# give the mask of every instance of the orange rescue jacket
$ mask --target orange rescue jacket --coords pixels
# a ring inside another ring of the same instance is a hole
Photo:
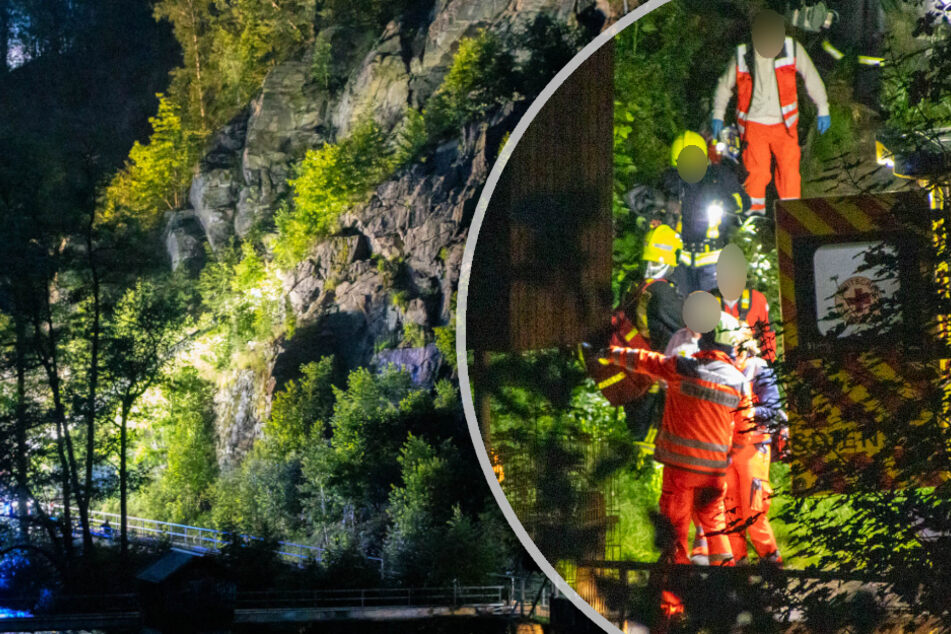
[[[700,351],[690,358],[675,356],[669,357],[652,351],[612,346],[610,359],[612,364],[667,382],[668,387],[661,429],[655,441],[654,459],[666,465],[705,475],[725,476],[736,428],[745,429],[752,417],[750,387],[745,377],[734,365],[729,356],[720,351]]]
[[[774,60],[775,73],[783,119],[789,134],[795,134],[798,117],[798,103],[795,41],[790,37],[786,37],[782,51]],[[736,56],[737,112],[737,125],[741,138],[745,138],[746,126],[754,89],[754,79],[751,71],[755,66],[753,46],[746,44],[742,44],[737,47]]]

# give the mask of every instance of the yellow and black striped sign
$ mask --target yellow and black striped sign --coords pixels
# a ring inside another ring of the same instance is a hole
[[[890,446],[881,430],[895,423],[898,412],[906,412],[901,424],[919,426],[938,421],[948,410],[935,412],[913,404],[934,403],[935,388],[949,369],[941,343],[948,340],[948,318],[916,310],[926,277],[947,272],[944,224],[926,198],[915,191],[890,194],[779,201],[775,210],[786,384],[793,462],[793,488],[799,494],[840,492],[853,488],[861,468],[875,464],[876,487],[907,486],[901,475],[902,447]],[[878,248],[891,248],[896,260],[913,259],[913,265],[904,264],[891,282],[867,272],[849,259]],[[860,336],[861,322],[877,311],[885,295],[901,321],[887,336]],[[937,472],[924,479],[942,478]],[[923,483],[920,473],[914,483]]]

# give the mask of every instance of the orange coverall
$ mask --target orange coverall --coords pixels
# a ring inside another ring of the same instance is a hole
[[[748,381],[725,353],[718,351],[700,351],[692,357],[668,357],[650,350],[611,347],[611,363],[667,382],[668,387],[662,425],[655,442],[654,458],[665,465],[659,509],[670,522],[675,538],[666,555],[673,563],[689,564],[688,551],[689,527],[693,514],[697,516],[710,544],[711,561],[724,564],[732,560],[729,539],[724,532],[726,527],[724,504],[729,451],[734,439],[734,427],[751,416],[751,400]]]
[[[775,385],[775,374],[761,358],[754,357],[737,364],[751,382],[754,402],[755,419],[747,424],[744,432],[735,434],[731,463],[727,471],[727,491],[725,503],[731,549],[734,557],[738,562],[748,557],[746,537],[747,533],[759,558],[778,563],[782,561],[775,538],[767,517],[773,492],[769,482],[771,436],[767,427],[779,406],[779,395]]]

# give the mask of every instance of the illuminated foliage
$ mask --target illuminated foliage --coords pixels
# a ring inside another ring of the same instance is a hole
[[[198,158],[199,144],[195,135],[184,128],[178,107],[163,95],[159,95],[159,106],[157,114],[148,120],[153,130],[147,144],[137,142],[133,145],[125,168],[116,175],[106,190],[101,216],[105,220],[114,219],[117,215],[128,214],[138,217],[148,225],[153,225],[159,221],[165,211],[180,209],[184,204]]]

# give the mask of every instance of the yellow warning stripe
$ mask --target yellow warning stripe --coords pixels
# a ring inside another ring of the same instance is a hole
[[[862,209],[855,205],[847,202],[845,199],[838,199],[832,205],[838,215],[851,224],[857,229],[864,232],[873,231],[881,228],[879,224],[875,223]]]
[[[597,384],[598,389],[602,390],[618,383],[624,379],[626,375],[624,372],[620,372]]]
[[[780,315],[783,326],[783,331],[782,335],[787,351],[796,345],[798,340],[795,322],[792,315],[785,314],[783,307],[783,302],[780,302]],[[785,298],[791,298],[794,305],[795,291],[795,286],[793,278],[786,273],[781,273],[779,277],[781,296]]]
[[[791,236],[787,231],[777,231],[776,236],[778,247],[780,251],[792,259]]]
[[[833,383],[815,388],[811,400],[813,408],[822,408],[825,432],[854,433],[858,425],[843,415],[840,406],[848,411],[852,405],[873,416],[887,416],[884,405],[891,396],[876,386],[894,384],[899,398],[913,400],[920,397],[920,390],[908,381],[900,367],[895,367],[885,355],[862,355],[857,359],[859,366],[852,370],[844,368],[828,379]],[[801,201],[782,201],[783,208],[799,226],[792,225],[797,233],[803,230],[812,235],[838,235],[845,226],[854,227],[858,233],[887,228],[892,224],[879,217],[889,214],[897,201],[894,196],[878,197],[862,201],[864,209],[846,199],[827,199],[814,208]],[[780,272],[781,310],[795,308],[795,285],[790,264],[793,255],[791,227],[778,225],[776,231],[777,249],[782,254]],[[844,456],[859,451],[873,456],[884,449],[881,436],[864,440],[860,449],[852,449],[852,445],[836,446],[835,436],[828,436],[819,446],[829,448],[825,456],[815,456],[840,465]],[[796,458],[802,468],[795,478],[794,489],[803,490],[812,487],[818,479],[801,455]],[[939,251],[936,275],[941,276],[951,268],[941,254],[943,225],[935,220],[932,224],[932,241]],[[808,438],[812,425],[823,422],[802,416],[791,408],[788,416],[798,422],[798,433]],[[781,313],[786,329],[784,336],[788,350],[796,345],[795,324],[787,323],[791,316]],[[909,424],[918,425],[934,419],[937,413],[925,411],[920,413]],[[948,316],[938,316],[941,336],[950,336]],[[937,366],[944,372],[951,372],[951,360],[940,360]],[[923,234],[922,227],[909,227],[897,219],[904,229]],[[951,408],[951,402],[945,402],[945,413]],[[898,480],[894,467],[890,466],[889,471]],[[932,195],[930,201],[933,207],[938,196]],[[817,369],[821,361],[809,362]],[[951,288],[941,291],[951,294]]]
[[[831,56],[837,61],[843,58],[844,54],[831,43],[828,39],[824,39],[822,43],[822,48]]]
[[[912,399],[920,398],[920,392],[908,383],[907,380],[896,372],[893,366],[881,359],[874,359],[863,355],[861,361],[872,375],[886,382],[893,383],[900,383],[903,389],[900,394],[903,398]]]
[[[823,220],[805,203],[801,201],[790,201],[784,204],[788,212],[792,215],[811,233],[815,235],[825,235],[838,233],[834,229]]]

